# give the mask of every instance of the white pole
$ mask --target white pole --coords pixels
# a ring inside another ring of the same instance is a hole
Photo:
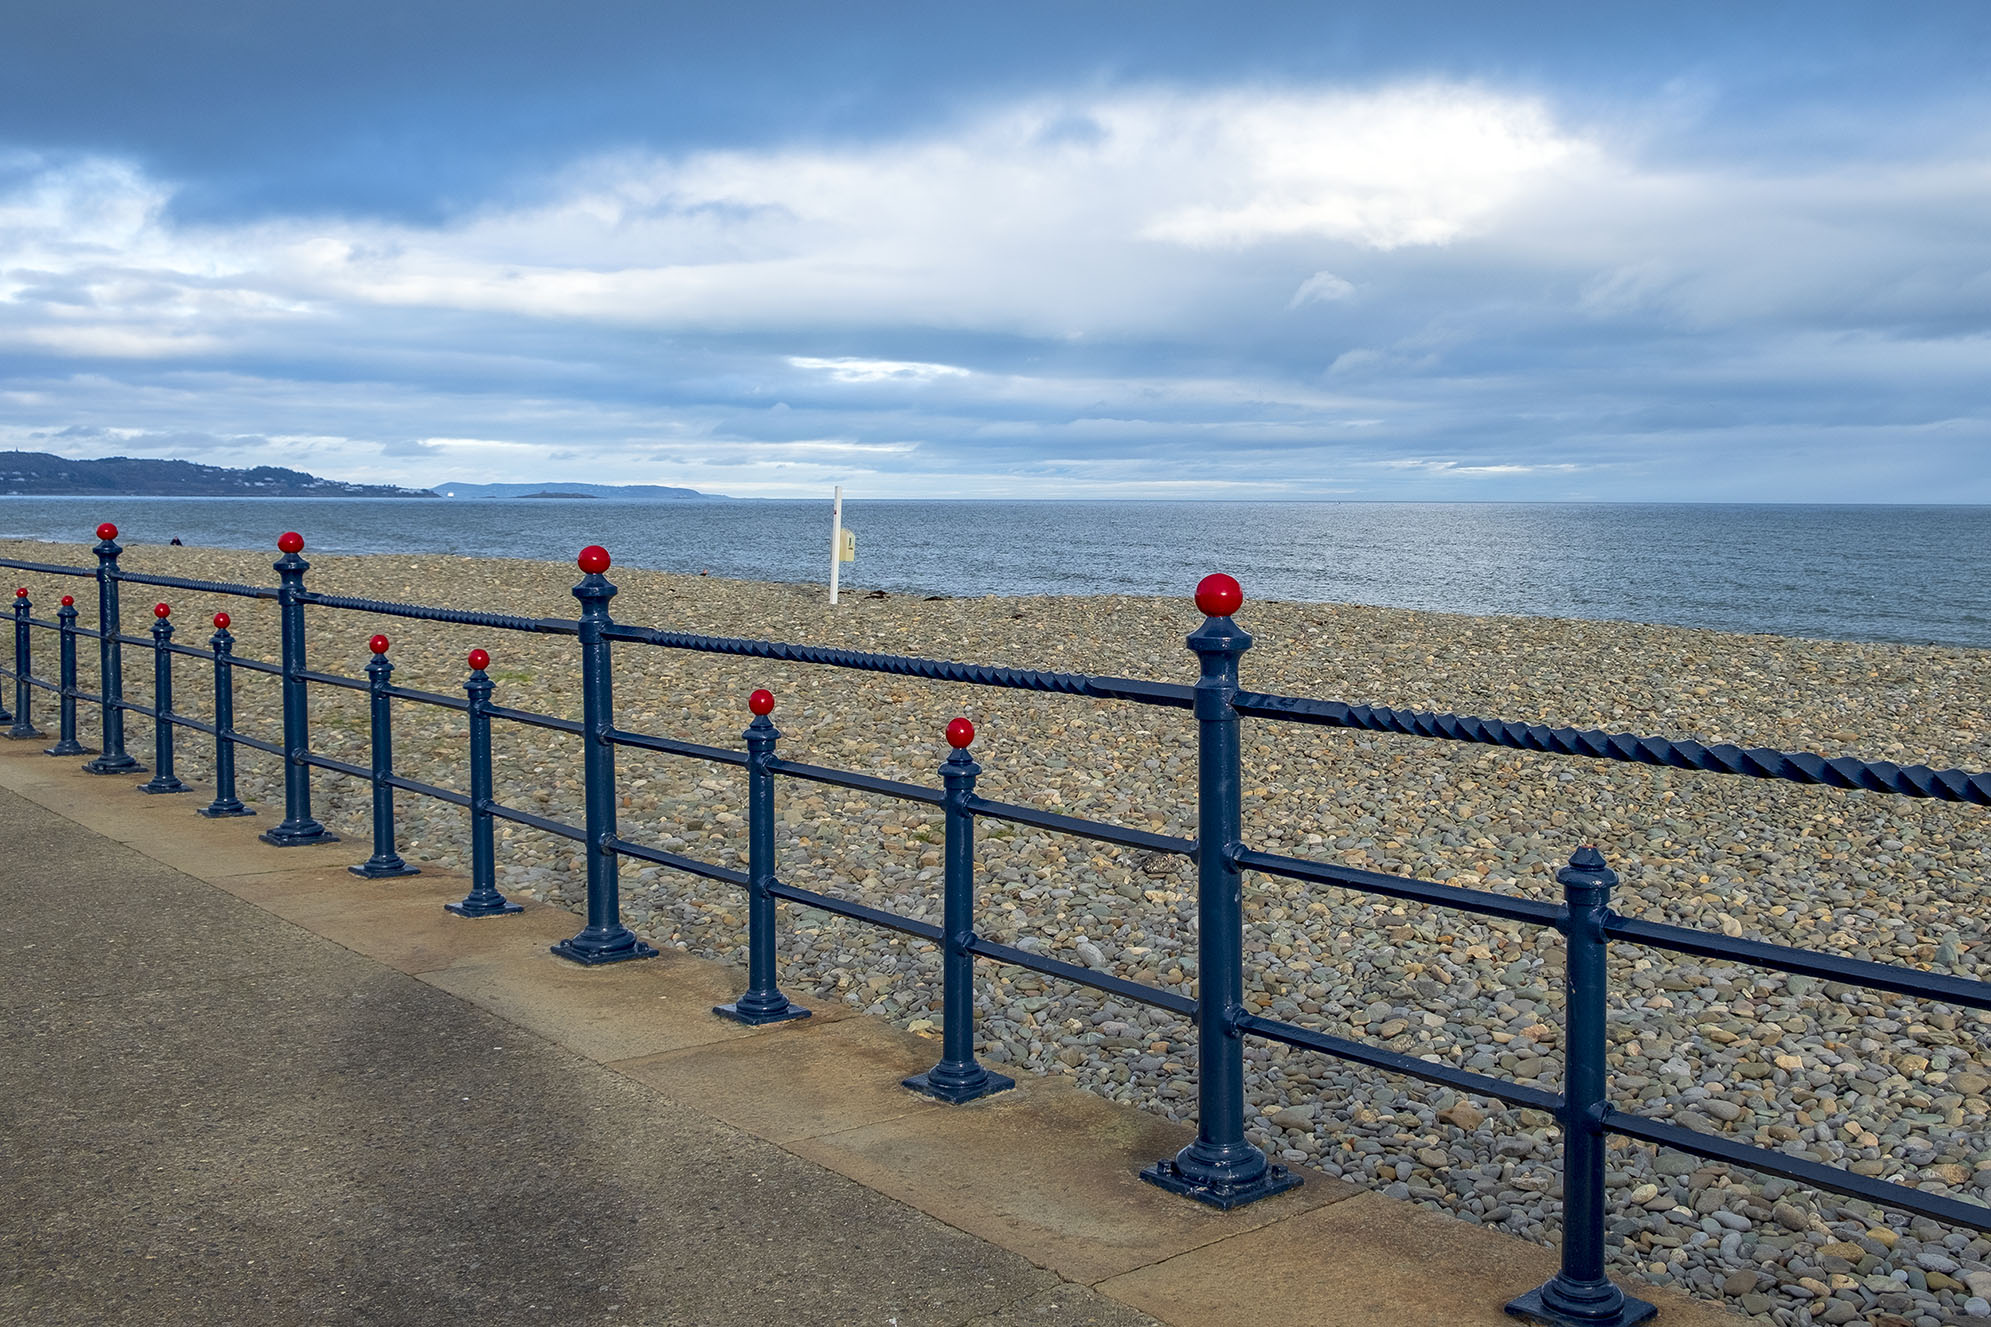
[[[834,490],[832,524],[832,536],[830,545],[829,600],[831,607],[838,604],[842,535],[841,514],[842,502],[842,488],[839,484]]]

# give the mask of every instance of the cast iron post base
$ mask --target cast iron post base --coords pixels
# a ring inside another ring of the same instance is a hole
[[[97,775],[108,775],[146,772],[146,768],[127,753],[120,753],[116,755],[101,755],[96,759],[85,764],[82,768],[85,772]]]
[[[197,810],[196,814],[208,818],[225,818],[257,815],[255,811],[245,806],[237,799],[222,799],[218,798],[206,806]]]
[[[45,737],[44,733],[24,721],[17,721],[3,734],[10,740],[22,740]]]
[[[613,928],[587,928],[575,936],[549,947],[551,953],[566,960],[586,965],[595,965],[653,957],[659,952],[656,948],[642,941],[628,928],[618,925]]]
[[[1304,1179],[1281,1164],[1270,1164],[1256,1179],[1236,1184],[1203,1182],[1192,1178],[1183,1171],[1174,1157],[1156,1163],[1140,1171],[1140,1179],[1163,1189],[1227,1211],[1300,1186]]]
[[[811,1017],[812,1011],[793,1003],[782,996],[763,1005],[753,1003],[748,997],[744,996],[732,1003],[714,1007],[712,1013],[743,1024],[756,1026]]]
[[[348,872],[364,878],[377,879],[419,875],[420,869],[408,866],[398,855],[376,856],[361,864],[350,866]]]
[[[60,757],[94,753],[94,749],[86,747],[74,739],[58,740],[55,746],[45,749],[44,755]]]
[[[313,819],[296,821],[287,820],[260,835],[260,840],[273,846],[284,847],[305,846],[340,842],[338,838]]]
[[[1561,1280],[1553,1280],[1507,1304],[1504,1309],[1508,1314],[1545,1327],[1629,1327],[1652,1319],[1657,1311],[1653,1304],[1626,1295],[1609,1281],[1603,1282],[1601,1287],[1579,1285],[1573,1293],[1566,1293]]]
[[[1014,1088],[1015,1080],[977,1064],[971,1073],[959,1076],[944,1073],[941,1066],[901,1081],[902,1085],[915,1092],[952,1104],[960,1104]]]
[[[157,774],[145,784],[138,785],[136,790],[142,793],[154,795],[188,792],[193,790],[175,775],[165,774]]]
[[[461,901],[445,904],[444,910],[458,916],[469,918],[478,918],[516,914],[523,911],[523,905],[505,899],[500,895],[487,899],[480,899],[473,895]],[[348,868],[359,874],[366,874],[358,868]]]

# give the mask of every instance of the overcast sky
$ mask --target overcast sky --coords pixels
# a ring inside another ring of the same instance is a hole
[[[741,495],[912,496],[1991,501],[1991,4],[1188,4],[1006,1],[1000,5],[345,0],[341,4],[16,0],[0,45],[0,445],[81,455],[179,456],[228,466],[272,462],[348,479],[657,482]]]

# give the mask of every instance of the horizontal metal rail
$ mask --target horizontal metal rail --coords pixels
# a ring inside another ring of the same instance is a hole
[[[1738,1165],[1957,1226],[1991,1232],[1991,1207],[1927,1192],[1800,1157],[1607,1107],[1599,1120],[1604,1129],[1618,1134],[1720,1162]]]
[[[945,794],[939,789],[848,771],[776,758],[767,761],[770,772],[928,805],[940,805]]]
[[[1508,1080],[1494,1078],[1426,1060],[1372,1044],[1355,1041],[1246,1012],[1237,1021],[1244,1031],[1300,1048],[1313,1050],[1341,1059],[1438,1083],[1458,1090],[1551,1112],[1560,1110],[1565,1102],[1560,1095]]]
[[[774,896],[816,908],[823,911],[908,934],[940,944],[943,939],[941,928],[935,924],[870,907],[866,905],[805,889],[777,880],[770,883],[769,892]],[[746,877],[742,874],[736,883],[747,884]]]
[[[96,575],[95,569],[80,568],[15,559],[0,559],[0,566],[46,574],[77,578],[94,579]]]
[[[1197,1011],[1194,999],[1178,993],[1046,956],[1020,946],[999,943],[977,936],[968,945],[970,952],[995,961],[1020,967],[1127,998],[1195,1020]]]
[[[1518,723],[1505,720],[1240,691],[1233,702],[1238,713],[1247,716],[1666,767],[1991,806],[1991,773],[1914,766],[1763,748],[1745,749],[1731,744],[1705,745],[1700,742]]]
[[[1181,684],[993,666],[751,639],[718,637],[667,631],[618,623],[604,630],[607,637],[666,648],[809,664],[985,686],[1084,696],[1187,709],[1191,704],[1192,688]]]
[[[300,600],[305,604],[364,613],[540,634],[575,635],[578,631],[578,622],[557,618],[534,618],[473,610],[451,609],[305,591]]]
[[[114,574],[114,579],[122,583],[142,584],[236,597],[275,600],[279,593],[276,588],[133,572],[120,568]]]
[[[741,767],[747,761],[744,753],[729,749],[612,728],[608,738],[613,744]]]
[[[973,814],[1007,822],[1022,824],[1091,839],[1149,851],[1193,857],[1197,849],[1194,840],[1046,811],[1024,805],[990,800],[972,795],[966,804]]]
[[[1613,915],[1604,922],[1607,937],[1709,958],[1720,959],[1882,991],[1944,1002],[1982,1010],[1991,1010],[1991,984],[1984,981],[1734,937],[1689,928]]]
[[[1562,914],[1561,905],[1468,888],[1456,887],[1247,849],[1236,854],[1240,866],[1274,875],[1479,914],[1545,926],[1555,926]]]

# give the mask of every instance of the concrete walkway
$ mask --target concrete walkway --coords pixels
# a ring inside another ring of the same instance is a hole
[[[934,1059],[937,1045],[825,1003],[805,1022],[749,1030],[709,1014],[738,984],[726,968],[682,955],[594,970],[558,962],[544,947],[577,928],[573,915],[544,908],[470,923],[440,910],[467,882],[444,874],[368,883],[342,869],[365,848],[272,849],[254,840],[263,820],[206,822],[190,813],[206,796],[144,797],[21,742],[0,748],[0,1010],[1,1322],[31,1324],[549,1323],[987,1325],[1498,1324],[1502,1302],[1552,1272],[1553,1253],[1313,1174],[1301,1190],[1224,1215],[1139,1184],[1135,1169],[1188,1140],[1182,1128],[1042,1078],[970,1107],[943,1108],[897,1086]],[[1734,1323],[1716,1308],[1661,1293],[1665,1324]]]

